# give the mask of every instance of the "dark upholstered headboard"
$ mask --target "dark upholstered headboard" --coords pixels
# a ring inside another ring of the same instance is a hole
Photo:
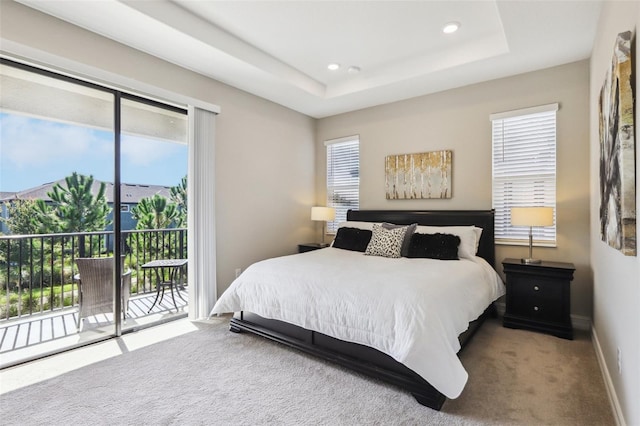
[[[483,229],[477,255],[485,259],[491,266],[495,267],[494,221],[494,210],[439,210],[417,211],[393,210],[349,210],[347,213],[347,220],[352,221],[377,222],[386,222],[398,224],[408,224],[417,223],[420,225],[443,226],[457,226],[474,225]]]

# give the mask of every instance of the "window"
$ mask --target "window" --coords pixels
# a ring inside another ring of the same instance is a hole
[[[326,141],[325,143],[327,150],[327,206],[334,207],[336,211],[335,221],[327,223],[327,233],[336,233],[338,224],[346,220],[346,214],[349,209],[357,209],[359,206],[359,136],[352,136],[343,138]]]
[[[495,234],[496,242],[506,244],[513,243],[517,244],[528,241],[529,227],[512,226],[510,208],[515,207],[554,207],[554,225],[549,227],[533,227],[533,239],[539,245],[555,245],[556,239],[555,211],[556,201],[556,114],[558,103],[531,108],[494,114],[490,116],[492,123],[493,161],[493,207],[495,211]]]

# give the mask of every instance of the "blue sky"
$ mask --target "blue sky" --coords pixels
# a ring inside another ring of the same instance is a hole
[[[17,192],[66,177],[75,171],[82,174],[91,175],[96,179],[113,183],[114,155],[113,133],[106,131],[57,122],[4,113],[0,113],[0,191]],[[121,147],[121,179],[122,183],[176,186],[187,172],[187,146],[183,144],[123,135]]]

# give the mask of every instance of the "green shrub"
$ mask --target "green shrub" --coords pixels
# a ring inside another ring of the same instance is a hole
[[[26,313],[38,312],[39,304],[39,300],[35,298],[30,297],[30,296],[31,295],[27,294],[22,296],[22,304],[21,309],[23,314]]]
[[[18,309],[17,305],[11,305],[9,308],[9,318],[18,316]]]

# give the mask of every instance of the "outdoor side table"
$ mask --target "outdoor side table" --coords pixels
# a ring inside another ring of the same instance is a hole
[[[179,273],[183,267],[187,265],[188,259],[161,259],[148,262],[142,265],[141,268],[146,269],[151,269],[155,270],[157,282],[156,285],[156,297],[148,312],[149,314],[158,301],[161,302],[164,296],[165,288],[170,288],[172,299],[177,312],[179,311],[175,298],[174,291],[174,287],[177,286],[184,290],[182,279],[183,274]],[[164,270],[169,268],[169,277],[168,281],[164,280]],[[182,296],[178,290],[178,295],[182,300],[186,302]],[[176,282],[178,277],[181,282]]]

